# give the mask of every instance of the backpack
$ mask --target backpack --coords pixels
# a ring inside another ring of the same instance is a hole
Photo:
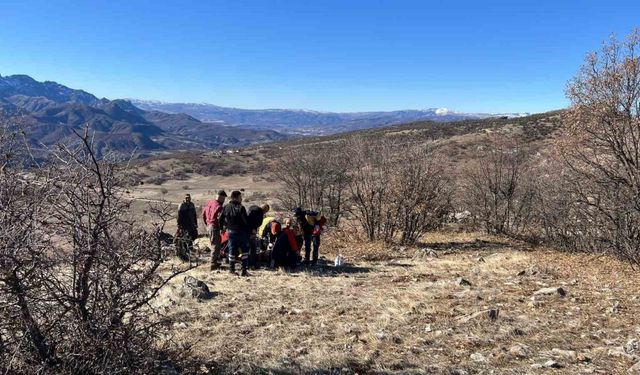
[[[305,218],[310,225],[315,226],[317,221],[320,219],[320,213],[316,211],[309,210],[305,212]]]
[[[247,214],[248,223],[251,229],[258,229],[262,223],[262,222],[264,218],[264,212],[262,208],[254,205],[249,207]]]

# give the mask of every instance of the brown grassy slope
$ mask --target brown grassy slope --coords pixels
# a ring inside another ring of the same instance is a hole
[[[561,127],[561,119],[562,111],[554,111],[518,118],[494,118],[443,123],[426,121],[398,125],[381,128],[370,129],[341,133],[329,136],[302,138],[258,146],[260,150],[276,153],[280,150],[285,150],[291,147],[319,148],[326,144],[336,143],[351,136],[359,136],[375,139],[387,139],[395,145],[403,146],[462,139],[474,141],[482,141],[484,135],[495,132],[512,135],[517,137],[526,143],[540,143],[551,139]]]
[[[157,155],[153,157],[136,161],[133,166],[138,185],[134,189],[138,198],[180,200],[184,193],[189,192],[198,199],[209,199],[218,188],[237,189],[243,188],[251,190],[249,194],[256,194],[256,199],[263,199],[280,186],[269,173],[274,163],[285,151],[292,150],[303,153],[320,152],[327,146],[339,145],[347,138],[354,135],[375,139],[382,139],[391,144],[400,152],[410,145],[436,145],[452,164],[461,164],[475,157],[477,150],[488,145],[487,135],[498,134],[498,138],[505,136],[515,137],[535,149],[543,149],[549,145],[561,126],[560,111],[547,113],[512,119],[498,119],[472,120],[448,123],[422,122],[337,134],[332,136],[303,138],[280,143],[267,144],[241,150],[232,153],[222,152],[187,152]]]
[[[189,272],[208,283],[216,295],[213,299],[199,302],[180,295],[179,280],[164,290],[160,302],[175,320],[174,331],[177,342],[194,344],[194,355],[204,363],[203,371],[230,373],[298,373],[303,372],[342,373],[487,373],[491,370],[501,374],[553,373],[623,373],[634,363],[637,347],[632,341],[627,351],[622,347],[639,336],[638,274],[624,264],[606,257],[528,249],[483,235],[446,235],[429,236],[426,246],[436,249],[437,257],[425,255],[419,249],[396,249],[387,260],[371,261],[361,260],[370,253],[365,245],[353,246],[345,242],[340,246],[350,265],[342,269],[326,266],[318,270],[290,274],[278,271],[256,271],[249,279],[208,272],[206,265]],[[567,296],[554,295],[531,298],[542,287],[563,287]],[[327,239],[323,253],[331,259],[342,239]],[[499,317],[492,322],[484,311],[499,308]],[[561,368],[538,368],[549,360],[555,361]],[[460,285],[458,277],[470,280],[471,286]]]

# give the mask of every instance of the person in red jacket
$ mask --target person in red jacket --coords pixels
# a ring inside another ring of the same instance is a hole
[[[280,267],[291,268],[295,267],[299,259],[299,248],[298,243],[296,240],[296,235],[292,227],[292,219],[287,219],[282,230],[277,236],[272,252],[272,258],[271,267]]]
[[[217,270],[220,266],[221,233],[220,217],[227,194],[224,190],[219,190],[215,200],[209,200],[204,207],[202,213],[202,217],[207,229],[207,233],[211,243],[211,270]]]

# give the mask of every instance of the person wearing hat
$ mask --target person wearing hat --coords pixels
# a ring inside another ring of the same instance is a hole
[[[207,229],[207,234],[211,243],[211,265],[210,269],[213,271],[220,267],[221,233],[220,218],[225,200],[227,196],[226,192],[223,190],[218,190],[217,197],[215,200],[209,200],[204,207],[202,213],[202,217]]]

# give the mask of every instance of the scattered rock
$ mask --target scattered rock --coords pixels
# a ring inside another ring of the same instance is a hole
[[[431,324],[427,324],[425,327],[425,332],[432,332],[433,330],[433,329]]]
[[[196,239],[193,241],[193,249],[199,252],[205,252],[210,251],[211,246],[211,242],[209,238],[205,237],[201,237]]]
[[[470,211],[466,210],[465,211],[459,212],[454,213],[453,217],[458,223],[467,219],[472,215]]]
[[[458,285],[465,286],[472,286],[472,283],[469,281],[461,277],[459,277],[456,282],[457,282]]]
[[[509,354],[516,358],[523,359],[529,358],[531,354],[530,348],[528,346],[521,344],[516,344],[509,349]]]
[[[553,360],[547,360],[543,365],[544,368],[553,368],[557,369],[565,367],[562,364]]]
[[[545,295],[553,295],[557,294],[562,297],[566,296],[566,292],[563,288],[559,287],[551,287],[547,288],[544,288],[540,289],[535,292],[534,291],[534,296]]]
[[[484,363],[488,362],[487,361],[487,358],[483,355],[480,353],[474,353],[470,355],[470,359],[475,362]]]
[[[622,309],[621,305],[619,301],[615,301],[612,307],[609,308],[608,312],[612,314],[617,314]]]
[[[554,357],[560,358],[573,363],[578,362],[578,356],[576,352],[571,350],[564,350],[556,348],[555,348],[551,350]]]
[[[628,340],[624,348],[627,353],[630,354],[635,354],[639,352],[640,352],[640,341],[636,339],[632,339]]]
[[[173,324],[173,327],[177,329],[185,329],[187,328],[187,324],[184,322],[178,322]]]
[[[524,276],[526,274],[526,270],[524,270],[520,271],[517,275],[518,276]]]
[[[183,289],[185,294],[189,295],[193,298],[202,299],[208,299],[214,297],[206,283],[191,276],[186,276],[184,280]]]

